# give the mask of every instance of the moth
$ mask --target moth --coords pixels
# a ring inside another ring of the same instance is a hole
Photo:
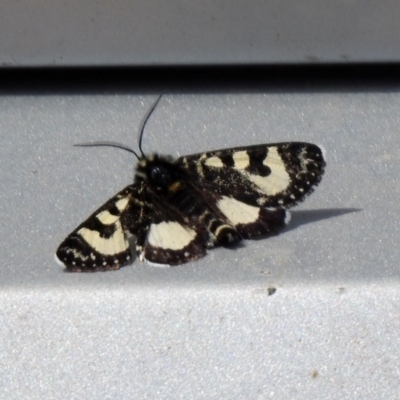
[[[134,153],[138,160],[134,181],[109,200],[73,231],[60,245],[56,253],[56,259],[70,272],[90,272],[102,270],[115,270],[133,262],[136,257],[154,264],[178,265],[197,260],[205,256],[208,249],[218,246],[233,246],[242,240],[270,236],[278,233],[289,221],[290,215],[287,209],[297,204],[313,191],[320,181],[326,165],[322,149],[314,144],[297,142],[278,143],[223,149],[174,158],[157,154],[145,155],[142,150],[142,139],[146,122],[160,100],[161,95],[150,108],[142,122],[139,132],[139,142],[140,156],[132,150],[121,145],[110,142],[91,143],[82,145],[107,145],[124,148]]]

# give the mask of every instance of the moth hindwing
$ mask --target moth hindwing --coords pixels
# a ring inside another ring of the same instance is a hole
[[[276,234],[285,226],[289,219],[287,209],[301,201],[312,192],[324,173],[325,163],[321,149],[314,144],[295,142],[289,142],[219,150],[175,158],[157,155],[139,157],[134,182],[116,195],[95,212],[63,241],[56,252],[57,259],[70,271],[114,270],[133,262],[135,255],[152,263],[174,265],[196,260],[206,255],[207,249],[217,246],[230,246],[241,240]],[[136,244],[131,251],[130,237],[134,237]]]

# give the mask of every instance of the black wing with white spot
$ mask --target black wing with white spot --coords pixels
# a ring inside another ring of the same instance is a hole
[[[56,260],[66,267],[67,271],[78,272],[91,272],[105,270],[115,270],[132,262],[134,258],[133,252],[142,260],[146,260],[153,264],[176,265],[196,260],[206,255],[206,248],[210,246],[210,240],[208,231],[197,219],[186,216],[185,212],[177,204],[170,204],[171,199],[167,199],[163,193],[157,193],[157,188],[142,180],[125,188],[96,211],[67,237],[60,245],[56,253]],[[131,247],[131,235],[135,240],[135,252]],[[205,212],[203,203],[201,211]]]
[[[96,211],[66,238],[60,245],[56,253],[56,259],[66,266],[67,270],[77,272],[104,270],[114,270],[132,262],[132,256],[128,239],[130,235],[137,235],[141,226],[146,223],[143,220],[143,204],[140,200],[140,194],[137,187],[130,185],[116,195]]]
[[[158,197],[156,204],[158,203],[151,216],[151,220],[144,236],[137,244],[137,251],[140,258],[154,264],[172,266],[177,265],[196,260],[205,256],[209,237],[205,228],[194,219],[185,217],[178,209],[165,203]]]
[[[221,195],[231,197],[238,201],[255,206],[282,208],[288,208],[294,206],[311,193],[321,180],[326,165],[321,148],[313,144],[298,142],[288,142],[218,150],[181,157],[175,162],[189,172],[192,180],[200,187],[213,191]]]

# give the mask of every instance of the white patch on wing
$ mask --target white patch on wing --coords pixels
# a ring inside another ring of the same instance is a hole
[[[124,210],[129,202],[129,197],[123,197],[115,203],[115,205],[120,212],[124,211]]]
[[[148,242],[151,246],[169,250],[178,250],[182,249],[188,245],[193,241],[196,236],[196,232],[192,229],[177,222],[168,221],[170,222],[163,222],[156,224],[151,224],[148,236]]]
[[[102,224],[106,225],[110,225],[115,223],[119,220],[120,216],[116,216],[111,214],[108,210],[105,210],[96,215],[96,217]]]
[[[110,225],[116,223],[120,217],[119,215],[117,216],[112,214],[107,210],[105,210],[96,215],[96,217],[102,224],[106,225]],[[129,201],[129,197],[125,197],[116,201],[115,205],[119,212],[123,212],[127,205]]]
[[[65,263],[60,260],[57,256],[58,255],[54,254],[54,257],[57,264],[61,266],[65,267]]]
[[[125,237],[122,227],[118,220],[115,224],[116,229],[113,235],[108,238],[104,238],[100,237],[100,233],[83,227],[77,233],[94,249],[98,252],[103,255],[114,255],[125,251],[129,249],[129,244]]]
[[[264,159],[263,164],[271,169],[271,173],[269,176],[265,177],[248,173],[245,171],[240,171],[243,175],[258,187],[261,191],[267,195],[275,195],[282,192],[287,189],[290,183],[290,177],[287,171],[284,163],[280,155],[278,154],[277,147],[273,146],[274,147],[269,147],[267,157]]]
[[[205,161],[205,165],[209,166],[210,167],[221,168],[224,166],[222,161],[219,157],[215,156],[212,156]]]
[[[217,205],[221,212],[226,216],[230,223],[234,225],[243,224],[248,224],[256,222],[259,217],[260,208],[251,206],[227,196],[223,196],[218,202]]]
[[[234,168],[238,170],[243,170],[249,166],[250,164],[250,159],[248,154],[247,151],[236,151],[233,155],[232,157],[234,161]]]

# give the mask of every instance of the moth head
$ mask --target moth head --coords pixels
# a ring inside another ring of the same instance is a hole
[[[178,167],[174,165],[172,157],[156,155],[157,154],[141,158],[138,163],[135,176],[135,182],[145,181],[158,191],[168,190],[171,185],[179,179],[179,174]]]

